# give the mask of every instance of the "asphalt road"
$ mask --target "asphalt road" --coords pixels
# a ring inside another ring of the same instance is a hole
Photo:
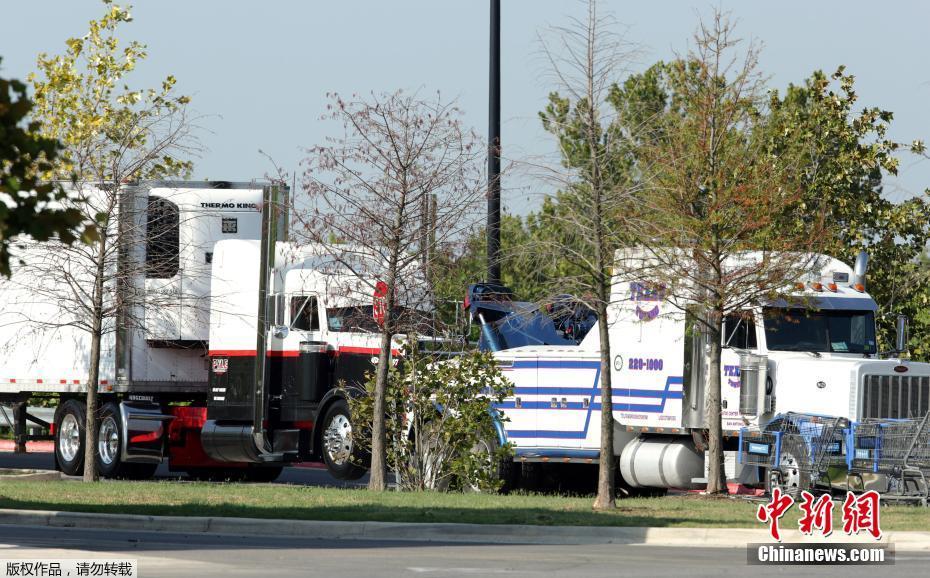
[[[325,469],[313,467],[286,467],[275,483],[316,486],[349,487],[363,486],[367,485],[367,475],[358,481],[346,482],[338,480],[329,475]],[[0,468],[54,469],[54,463],[53,454],[48,452],[34,452],[23,454],[16,454],[5,451],[0,451]],[[165,479],[182,479],[187,477],[183,474],[169,472],[166,464],[161,464],[156,473],[156,478]]]
[[[671,548],[667,547],[602,545],[580,546],[522,546],[360,541],[332,541],[220,535],[203,535],[8,526],[0,526],[0,558],[37,560],[87,558],[138,559],[139,576],[144,578],[167,576],[231,577],[246,576],[337,576],[341,578],[384,576],[559,576],[716,577],[728,575],[847,576],[922,575],[930,558],[930,553],[915,554],[901,553],[894,566],[858,566],[834,567],[816,566],[746,567],[744,549]]]

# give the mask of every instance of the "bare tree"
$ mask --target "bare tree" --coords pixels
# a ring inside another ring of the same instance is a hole
[[[551,283],[549,294],[572,293],[597,314],[600,343],[600,382],[601,410],[598,488],[594,510],[612,509],[615,505],[615,469],[610,342],[608,312],[610,303],[613,257],[616,250],[629,242],[624,220],[639,184],[628,169],[627,135],[614,129],[617,124],[606,101],[612,84],[635,53],[635,47],[611,30],[617,24],[612,17],[598,12],[596,1],[590,0],[587,4],[587,18],[570,20],[568,25],[554,29],[554,39],[541,39],[543,54],[558,87],[550,96],[549,106],[541,115],[544,127],[559,139],[562,168],[546,172],[546,178],[554,182],[559,190],[557,210],[545,215],[551,236],[537,238],[525,253],[530,256],[558,254],[573,267]]]
[[[665,110],[650,125],[650,132],[637,143],[637,166],[647,178],[638,206],[638,217],[625,223],[636,248],[623,252],[616,264],[619,275],[646,285],[682,311],[697,306],[695,320],[706,336],[706,417],[709,459],[708,494],[726,493],[723,465],[721,398],[721,326],[726,315],[739,313],[754,304],[783,295],[819,265],[815,254],[829,238],[822,207],[805,204],[799,179],[803,166],[787,151],[773,153],[766,140],[763,80],[757,70],[759,47],[752,42],[740,53],[730,18],[717,11],[710,22],[699,25],[691,52],[671,63],[667,70],[668,103]],[[782,226],[796,218],[805,223],[803,230]]]
[[[380,345],[373,396],[372,453],[370,489],[382,491],[386,485],[385,422],[385,395],[394,334],[421,330],[424,310],[432,307],[430,290],[421,272],[429,270],[433,256],[453,245],[462,243],[477,221],[484,192],[480,169],[485,151],[475,133],[462,127],[459,111],[453,103],[396,92],[346,100],[334,94],[327,118],[341,124],[343,135],[309,151],[303,185],[311,208],[298,214],[296,232],[304,242],[322,244],[341,266],[355,273],[354,277],[368,284],[367,291],[377,296],[372,307],[380,326]]]
[[[134,151],[132,161],[126,165],[115,162],[101,180],[76,182],[69,190],[69,199],[65,205],[78,210],[86,223],[96,223],[97,233],[91,242],[68,245],[56,240],[25,243],[19,246],[17,256],[24,256],[6,286],[19,294],[15,314],[5,313],[2,321],[30,328],[41,343],[70,328],[89,337],[85,430],[84,479],[92,482],[99,477],[95,463],[98,413],[98,388],[101,383],[101,362],[103,350],[118,331],[130,332],[176,322],[171,316],[181,302],[190,307],[204,306],[181,292],[178,284],[167,283],[163,289],[148,290],[142,281],[147,277],[173,277],[178,270],[178,254],[184,251],[175,229],[184,226],[178,213],[162,214],[154,204],[165,200],[171,206],[171,199],[152,200],[139,194],[135,187],[117,184],[144,173],[145,164],[156,160],[161,153]],[[187,133],[173,131],[158,138],[158,147],[178,148],[181,143],[167,143]],[[155,255],[160,245],[166,249],[161,257]]]
[[[105,14],[91,23],[88,34],[68,40],[65,54],[54,56],[40,55],[37,62],[41,75],[30,76],[35,92],[34,118],[44,136],[60,139],[64,146],[62,157],[50,178],[75,182],[64,204],[80,211],[85,223],[97,224],[98,236],[85,245],[68,247],[54,242],[42,248],[46,258],[26,265],[32,270],[18,282],[37,276],[48,280],[46,298],[55,299],[69,313],[64,320],[41,317],[34,321],[52,327],[72,326],[88,332],[91,341],[86,403],[84,481],[95,481],[98,477],[94,456],[98,411],[97,402],[102,338],[128,319],[117,319],[117,313],[130,310],[120,299],[135,299],[130,278],[135,273],[121,257],[139,250],[138,243],[144,239],[137,216],[146,209],[124,199],[124,184],[143,179],[154,179],[188,174],[192,164],[186,158],[199,150],[186,109],[188,98],[174,94],[175,77],[167,76],[158,89],[131,90],[124,85],[125,78],[146,55],[144,46],[134,41],[120,47],[116,36],[118,25],[132,21],[129,9],[105,2]]]

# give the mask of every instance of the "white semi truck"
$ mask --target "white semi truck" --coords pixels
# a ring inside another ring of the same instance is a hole
[[[863,253],[853,268],[825,255],[813,260],[819,265],[786,300],[755,305],[724,320],[721,370],[722,412],[726,451],[736,452],[740,427],[764,425],[776,415],[790,411],[844,417],[853,420],[923,416],[930,405],[930,365],[896,358],[883,359],[877,348],[875,318],[877,306],[864,287],[867,258]],[[704,357],[706,340],[700,326],[674,306],[652,284],[615,278],[609,317],[615,447],[623,483],[634,488],[700,488],[706,473],[702,434],[706,430]],[[472,319],[482,327],[481,345],[492,350],[516,389],[500,408],[506,416],[501,437],[515,446],[515,459],[522,462],[595,462],[599,456],[600,414],[600,340],[592,312],[563,302],[551,316],[529,304],[513,303],[506,288],[486,288],[471,292]],[[786,451],[781,473],[788,484],[799,475]],[[749,482],[755,471],[745,471],[742,479]]]
[[[83,470],[86,387],[96,387],[100,396],[99,435],[94,442],[100,472],[106,476],[147,477],[165,460],[171,469],[204,478],[273,479],[288,462],[322,459],[337,478],[355,478],[365,471],[351,461],[351,430],[346,402],[337,384],[358,385],[376,361],[379,343],[368,285],[357,278],[358,291],[346,291],[351,274],[329,261],[327,276],[319,273],[325,258],[319,248],[298,248],[284,241],[287,217],[279,211],[286,188],[252,183],[208,182],[144,182],[123,186],[119,210],[124,236],[120,257],[111,265],[123,274],[109,275],[107,307],[117,307],[116,315],[108,316],[98,383],[88,384],[89,334],[77,327],[70,290],[88,281],[81,260],[64,259],[45,243],[33,243],[23,256],[28,266],[15,268],[11,279],[0,282],[0,403],[13,405],[17,443],[27,441],[25,421],[44,422],[26,412],[28,399],[44,396],[58,400],[54,420],[50,425],[57,468],[70,475]],[[41,267],[42,261],[71,273],[73,284],[59,271]]]

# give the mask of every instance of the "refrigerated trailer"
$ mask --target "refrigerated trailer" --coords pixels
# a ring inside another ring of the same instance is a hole
[[[116,309],[105,321],[98,383],[88,384],[90,337],[75,321],[74,293],[89,282],[86,266],[53,243],[27,243],[10,279],[0,282],[0,402],[13,405],[17,443],[26,442],[25,422],[46,424],[54,441],[56,467],[70,476],[83,470],[86,387],[96,387],[99,395],[99,434],[94,441],[99,470],[103,476],[147,477],[165,460],[171,470],[207,478],[272,479],[290,462],[323,459],[336,477],[349,479],[365,473],[353,460],[346,391],[359,386],[376,362],[379,344],[368,287],[374,280],[356,279],[357,291],[345,291],[351,273],[328,260],[320,247],[299,247],[287,242],[286,188],[274,184],[213,182],[142,182],[121,186],[117,222],[121,232],[119,254],[109,266],[106,306]],[[54,420],[48,424],[27,413],[27,400],[43,396],[57,402]]]

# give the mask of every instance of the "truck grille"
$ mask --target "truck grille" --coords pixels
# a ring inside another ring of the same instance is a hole
[[[862,394],[862,412],[861,419],[876,418],[909,418],[922,416],[927,413],[930,402],[930,377],[924,376],[878,375],[865,375]]]

